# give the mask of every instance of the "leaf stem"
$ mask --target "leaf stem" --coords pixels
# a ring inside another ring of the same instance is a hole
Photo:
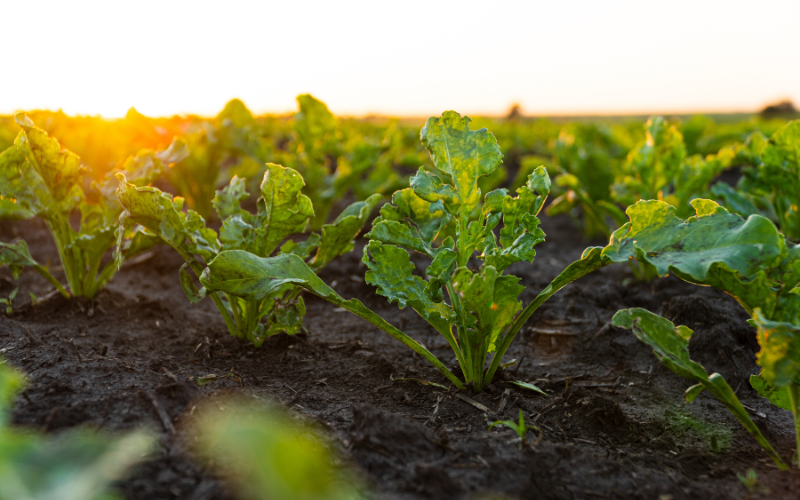
[[[796,454],[798,467],[800,468],[800,386],[794,383],[791,383],[787,388],[794,421],[796,442],[797,456]]]
[[[63,287],[53,275],[43,266],[39,264],[33,266],[36,271],[40,273],[43,277],[55,287],[63,297],[69,299],[70,295]]]
[[[498,345],[484,380],[487,385],[491,382],[503,356],[518,332],[536,310],[553,295],[565,286],[586,275],[611,263],[603,257],[599,248],[595,247],[584,250],[584,256],[578,261],[573,262],[561,273],[529,304],[523,310],[516,319]]]
[[[369,309],[356,299],[346,300],[334,293],[323,295],[307,287],[308,290],[324,299],[329,301],[371,323],[401,342],[422,356],[432,364],[459,389],[464,390],[465,388],[461,381],[440,361],[427,349],[404,333],[387,322],[381,317]]]
[[[230,316],[227,309],[222,302],[219,296],[216,292],[210,292],[208,295],[218,308],[229,331],[232,336],[238,337],[238,330],[236,325]],[[162,236],[161,239],[180,254],[189,265],[193,272],[199,277],[202,273],[203,269],[199,262],[186,252],[172,242]]]

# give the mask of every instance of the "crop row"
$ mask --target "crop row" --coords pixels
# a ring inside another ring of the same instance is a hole
[[[190,303],[208,298],[214,302],[231,335],[259,345],[276,333],[293,334],[301,330],[305,309],[302,292],[311,293],[366,320],[426,358],[458,390],[482,391],[495,377],[507,349],[530,316],[565,285],[615,262],[630,265],[637,279],[651,280],[671,273],[687,282],[719,288],[737,299],[757,329],[761,373],[750,380],[753,388],[775,405],[793,411],[800,454],[800,245],[800,122],[791,122],[774,131],[768,139],[758,130],[705,156],[688,152],[701,150],[701,133],[687,143],[678,126],[658,117],[649,120],[640,134],[625,127],[571,126],[548,139],[549,158],[519,154],[526,146],[508,146],[519,158],[514,179],[501,166],[504,155],[496,137],[485,128],[471,130],[470,119],[450,110],[427,121],[419,136],[431,162],[419,158],[420,147],[408,145],[406,128],[390,124],[380,145],[370,142],[370,131],[354,122],[342,128],[323,103],[302,95],[289,137],[281,121],[258,121],[236,100],[214,122],[159,151],[142,150],[100,176],[89,173],[79,159],[21,113],[14,117],[21,131],[0,157],[0,193],[5,217],[43,219],[52,235],[68,282],[64,285],[32,258],[24,241],[0,242],[0,264],[8,265],[16,278],[26,265],[41,273],[63,297],[95,297],[124,262],[160,243],[169,246],[185,260],[178,277]],[[671,371],[696,383],[685,392],[689,403],[705,390],[722,402],[781,468],[788,468],[749,416],[726,381],[688,358],[690,331],[644,309],[628,309],[616,313],[612,324],[631,329]],[[344,299],[318,277],[319,270],[351,249],[372,212],[387,197],[365,238],[366,282],[401,309],[410,306],[448,342],[459,365],[460,377],[419,343],[355,299]],[[589,247],[527,305],[518,300],[525,287],[507,270],[513,264],[534,261],[535,246],[546,239],[538,219],[552,188],[561,189],[547,213],[571,213],[587,235],[607,235],[606,247]],[[712,181],[732,166],[743,167],[737,186]],[[410,252],[425,255],[430,263],[422,276],[415,274]],[[357,199],[333,218],[329,213],[346,195]],[[153,187],[163,176],[182,198]],[[525,143],[524,124],[504,138]],[[412,175],[403,175],[406,163],[424,164]],[[216,189],[223,171],[233,175],[224,187]],[[206,224],[211,216],[222,223],[218,232]],[[78,230],[69,219],[79,212]]]

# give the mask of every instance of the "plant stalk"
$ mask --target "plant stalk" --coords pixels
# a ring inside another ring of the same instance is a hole
[[[359,301],[354,299],[350,300],[345,300],[334,293],[327,295],[323,295],[314,291],[313,289],[307,289],[311,292],[358,316],[384,331],[410,348],[422,356],[432,364],[459,389],[464,390],[464,384],[440,361],[429,351],[423,346],[370,310]]]
[[[789,395],[790,403],[793,415],[795,429],[796,445],[796,457],[798,468],[800,468],[800,386],[794,383],[791,383],[787,388]]]

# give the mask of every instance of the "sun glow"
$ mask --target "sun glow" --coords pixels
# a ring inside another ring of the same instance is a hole
[[[781,97],[800,101],[800,68],[796,29],[800,16],[800,4],[795,1],[767,1],[754,8],[750,2],[686,1],[652,4],[624,1],[598,3],[585,0],[570,2],[427,2],[414,0],[400,3],[350,2],[128,2],[13,2],[3,7],[6,50],[0,87],[0,113],[43,108],[119,117],[132,106],[148,116],[181,113],[216,114],[230,98],[239,97],[255,112],[287,112],[296,109],[295,95],[309,91],[325,101],[336,114],[430,115],[450,108],[473,114],[500,114],[517,101],[526,113],[553,114],[711,110],[754,110]]]

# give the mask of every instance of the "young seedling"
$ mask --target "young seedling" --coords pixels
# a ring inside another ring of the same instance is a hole
[[[54,240],[72,296],[93,298],[116,273],[118,267],[113,261],[103,265],[103,258],[119,238],[116,260],[120,262],[150,248],[156,242],[136,233],[115,234],[118,218],[122,209],[114,196],[115,180],[111,175],[87,188],[83,180],[85,168],[81,166],[78,156],[61,148],[58,142],[36,126],[24,113],[18,113],[14,119],[22,129],[13,145],[0,154],[0,194],[5,199],[14,199],[19,206],[44,220]],[[177,139],[167,150],[157,152],[144,150],[124,163],[123,170],[136,186],[145,186],[159,177],[167,165],[181,159],[187,154],[185,145]],[[65,297],[71,296],[49,271],[32,258],[24,241],[20,240],[14,243],[0,243],[0,265],[8,265],[14,277],[18,278],[24,266],[31,266],[46,279]],[[79,230],[74,230],[69,217],[75,210],[81,214]]]
[[[140,224],[145,234],[159,239],[176,250],[186,261],[179,274],[181,284],[190,302],[196,303],[207,295],[215,302],[231,334],[260,346],[267,338],[280,332],[295,334],[300,330],[306,307],[300,295],[302,289],[288,281],[271,288],[258,298],[246,298],[229,293],[222,294],[196,287],[189,271],[200,277],[205,262],[210,262],[221,251],[245,251],[257,257],[267,257],[276,252],[280,255],[294,255],[317,273],[335,258],[351,250],[357,236],[380,197],[376,194],[365,201],[351,204],[330,224],[323,225],[320,233],[313,233],[303,242],[287,241],[278,249],[288,236],[303,231],[314,212],[310,199],[301,193],[304,183],[302,177],[294,170],[273,164],[267,164],[255,215],[242,209],[240,205],[248,196],[245,187],[245,180],[234,177],[227,187],[217,192],[212,204],[223,223],[219,234],[206,226],[203,218],[194,211],[182,212],[182,199],[171,197],[154,188],[133,186],[120,174],[118,197],[125,211],[120,219],[121,228],[126,228],[133,222]]]
[[[7,298],[0,299],[0,304],[6,304],[6,314],[10,316],[13,312],[12,305],[13,301],[16,296],[19,289],[15,288],[9,295]]]
[[[534,425],[530,426],[526,426],[522,409],[519,409],[519,421],[515,422],[511,420],[497,421],[490,424],[488,430],[491,431],[496,425],[503,425],[511,429],[516,432],[520,439],[519,449],[522,450],[524,445],[527,445],[526,435],[529,430],[533,429],[540,431],[538,427]]]
[[[758,478],[757,474],[755,470],[751,468],[747,470],[746,474],[743,476],[737,473],[737,477],[740,482],[747,490],[749,495],[752,495],[757,493],[764,492],[765,488],[761,484]]]

